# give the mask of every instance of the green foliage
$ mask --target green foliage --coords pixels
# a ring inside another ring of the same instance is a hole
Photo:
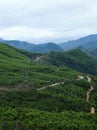
[[[70,68],[78,71],[81,72],[87,73],[94,74],[96,75],[97,71],[97,61],[94,60],[85,53],[83,52],[79,49],[75,49],[67,52],[51,52],[45,55],[44,56],[39,62],[42,63],[50,65],[59,66],[66,66]]]
[[[81,80],[76,80],[74,81],[73,79],[73,84],[75,84],[75,85],[83,88],[87,91],[89,89],[90,85],[91,84],[87,81],[83,79]]]
[[[96,111],[97,109],[97,76],[92,76],[92,84],[95,90],[91,94],[90,102],[86,102],[86,93],[90,86],[90,85],[87,81],[86,75],[70,69],[63,64],[64,61],[62,62],[64,55],[60,53],[54,53],[54,52],[47,54],[49,59],[53,65],[48,65],[32,62],[31,57],[34,59],[42,54],[34,54],[21,50],[19,50],[4,44],[0,44],[0,130],[66,130],[88,130],[97,129],[97,124],[96,126],[97,119],[97,115],[91,115],[90,110],[91,106],[95,106]],[[72,59],[74,60],[75,56],[71,52],[66,54],[69,58],[72,54],[71,60],[69,59],[73,64]],[[81,80],[77,80],[79,75],[83,75],[85,79]],[[81,61],[81,57],[77,56],[77,60]],[[53,66],[56,64],[57,62],[57,66]],[[50,60],[49,56],[52,57]],[[70,66],[70,64],[72,63],[68,62]]]
[[[97,48],[95,49],[94,49],[90,51],[87,52],[90,56],[96,60],[97,60]]]
[[[72,111],[68,112],[69,111],[65,111],[60,113],[54,113],[39,111],[31,109],[19,109],[5,108],[1,108],[0,111],[0,122],[1,130],[66,130],[64,129],[69,130],[92,130],[97,129],[96,118],[97,115],[93,115],[86,113],[80,112],[76,113]]]

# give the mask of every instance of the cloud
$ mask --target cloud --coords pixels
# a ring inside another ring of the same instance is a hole
[[[76,39],[82,36],[94,33],[97,33],[97,22],[96,24],[97,18],[97,1],[95,0],[45,0],[6,0],[0,0],[0,37],[2,37],[6,39],[14,39],[25,40],[38,43],[41,42],[45,42],[50,41],[59,42],[74,39]]]

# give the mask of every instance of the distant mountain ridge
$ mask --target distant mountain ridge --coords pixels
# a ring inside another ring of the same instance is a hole
[[[91,35],[84,37],[83,37],[77,40],[74,40],[62,43],[58,44],[59,46],[63,48],[63,49],[67,51],[67,50],[74,49],[80,47],[87,48],[91,48],[92,49],[96,47],[97,49],[97,34],[93,34],[95,35]],[[95,43],[95,47],[94,45]]]
[[[96,60],[97,60],[97,34],[93,34],[95,35],[90,35],[79,39],[77,40],[70,41],[65,43],[57,44],[64,49],[66,51],[73,49],[79,48],[81,50],[86,53],[90,56]]]
[[[42,53],[46,53],[52,51],[59,51],[57,52],[62,51],[64,50],[59,46],[56,44],[51,42],[42,44],[37,44],[25,42],[23,41],[13,40],[9,41],[8,40],[4,41],[0,41],[6,43],[7,44],[17,48],[26,50],[32,52]]]
[[[1,38],[0,37],[0,42],[3,42],[7,44],[17,48],[26,50],[31,52],[44,53],[50,52],[53,51],[58,52],[67,51],[73,49],[79,48],[81,50],[85,52],[94,58],[95,58],[94,54],[95,56],[96,54],[96,58],[97,56],[95,49],[97,49],[97,34],[92,34],[94,35],[88,35],[90,36],[83,37],[77,40],[74,40],[62,43],[57,44],[55,43],[50,42],[42,44],[38,44],[30,43],[24,41],[14,40],[4,40]],[[97,57],[96,59],[97,61]]]
[[[5,43],[12,46],[17,48],[22,49],[29,51],[33,50],[31,49],[34,48],[36,45],[35,44],[26,42],[24,41],[14,40],[10,40],[12,41],[7,40],[6,42],[5,40]]]
[[[47,52],[54,51],[59,52],[63,51],[63,49],[54,43],[50,42],[48,43],[36,45],[33,49],[32,52],[45,53],[49,53]]]

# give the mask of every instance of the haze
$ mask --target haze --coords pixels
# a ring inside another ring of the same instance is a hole
[[[48,41],[57,42],[61,42],[79,38],[80,37],[85,36],[91,34],[97,33],[97,0],[0,0],[0,37],[6,39],[13,39],[27,41],[37,43],[50,42]]]

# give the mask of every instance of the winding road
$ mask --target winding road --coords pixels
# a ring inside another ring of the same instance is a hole
[[[89,102],[90,97],[90,93],[94,90],[94,87],[91,85],[90,86],[90,87],[87,92],[87,101]],[[91,80],[93,80],[88,76],[87,75],[88,82],[91,84]]]
[[[64,82],[58,83],[57,83],[46,86],[36,89],[39,91],[39,90],[43,90],[49,87],[52,87],[65,83]]]
[[[86,101],[89,102],[91,92],[95,89],[94,88],[91,84],[91,79],[92,81],[91,77],[87,76],[87,79],[90,84],[90,88],[87,90],[86,95]],[[37,88],[37,91],[42,90],[43,90],[49,87],[53,87],[61,84],[64,84],[64,82],[60,82],[62,83],[56,83],[46,86],[39,88]],[[95,109],[92,105],[91,108],[91,114],[95,114]]]
[[[87,75],[87,79],[90,84],[90,87],[87,92],[86,97],[87,102],[89,102],[91,92],[95,89],[94,88],[91,84],[91,80],[93,80],[88,76]],[[95,109],[92,105],[91,110],[91,114],[95,114]]]
[[[91,85],[87,92],[87,101],[89,101],[90,95],[90,94],[94,89],[93,85],[92,87]]]

